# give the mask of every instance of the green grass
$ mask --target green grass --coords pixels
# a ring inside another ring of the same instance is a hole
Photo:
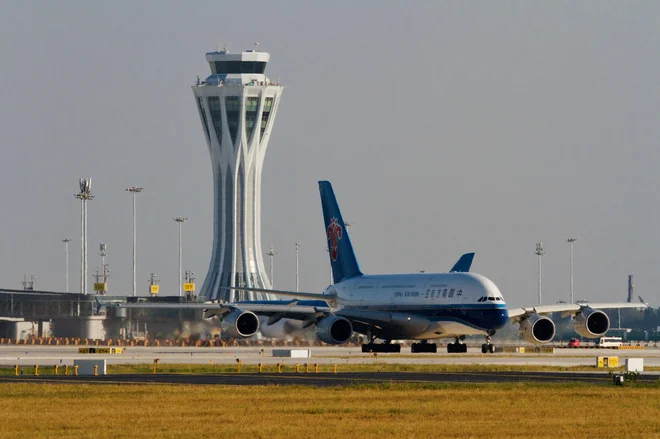
[[[660,390],[656,387],[617,387],[609,385],[510,383],[486,384],[392,384],[321,388],[293,386],[127,385],[92,385],[0,383],[0,411],[3,415],[0,437],[15,438],[165,438],[188,437],[315,438],[484,438],[660,438]]]
[[[571,366],[567,367],[559,366],[531,365],[491,365],[473,364],[469,365],[453,364],[411,364],[375,363],[367,364],[337,364],[337,373],[352,372],[433,372],[441,373],[448,372],[555,372],[560,371],[583,372],[600,372],[605,373],[609,371],[618,372],[623,371],[623,367],[599,369],[594,366]],[[157,373],[182,374],[202,374],[237,373],[237,364],[157,364]],[[107,374],[153,374],[153,364],[119,364],[121,365],[107,365]],[[258,365],[241,365],[241,373],[258,373]],[[54,366],[39,366],[39,375],[54,375]],[[34,366],[21,366],[18,371],[24,375],[34,375]],[[265,364],[262,370],[265,374],[278,372],[275,364]],[[288,362],[281,367],[281,372],[295,372],[295,363]],[[319,372],[333,372],[333,364],[319,364]],[[0,375],[14,375],[14,367],[0,367]],[[646,371],[658,371],[660,367],[645,367]],[[304,363],[300,362],[299,367],[300,374],[305,372]],[[309,362],[309,373],[314,373],[314,363]],[[59,367],[59,375],[64,374],[64,367]],[[69,366],[69,374],[73,374],[73,368]]]

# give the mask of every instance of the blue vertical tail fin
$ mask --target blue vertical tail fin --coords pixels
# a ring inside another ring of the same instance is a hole
[[[326,181],[319,181],[319,188],[324,219],[325,225],[325,230],[333,276],[334,284],[349,278],[363,275],[360,269],[343,219],[330,182]]]
[[[469,272],[472,264],[475,253],[467,253],[462,255],[455,265],[451,268],[450,272]]]

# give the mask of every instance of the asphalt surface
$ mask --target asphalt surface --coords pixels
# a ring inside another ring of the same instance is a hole
[[[283,373],[279,374],[265,373],[240,373],[199,375],[177,374],[138,374],[91,376],[47,376],[0,376],[0,383],[16,382],[39,383],[98,384],[152,384],[235,385],[301,385],[323,387],[365,384],[400,383],[515,383],[519,382],[582,383],[609,383],[611,379],[607,373],[532,372],[471,372],[447,373],[377,372],[366,373],[321,373],[317,374],[303,373]],[[657,376],[642,375],[639,379],[643,381],[658,380]]]
[[[0,366],[35,366],[73,365],[76,359],[104,359],[108,365],[119,364],[152,364],[157,359],[164,364],[234,364],[239,359],[246,365],[286,363],[290,364],[310,362],[326,365],[337,364],[340,368],[347,364],[366,364],[387,363],[391,364],[470,365],[513,365],[570,367],[577,366],[595,366],[597,356],[619,356],[619,364],[624,364],[626,358],[643,358],[645,367],[660,367],[660,348],[650,348],[639,350],[584,349],[556,349],[555,354],[509,353],[481,354],[479,347],[469,347],[467,354],[449,354],[442,352],[435,354],[411,354],[409,346],[403,348],[401,354],[379,354],[377,359],[373,354],[364,354],[359,347],[339,346],[288,348],[286,349],[310,349],[311,359],[277,357],[273,356],[274,347],[227,347],[221,348],[199,347],[125,347],[122,354],[80,354],[77,349],[84,346],[13,345],[0,345]]]

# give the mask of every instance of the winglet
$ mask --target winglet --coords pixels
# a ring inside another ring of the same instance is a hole
[[[473,252],[471,253],[467,253],[461,256],[459,259],[451,269],[450,272],[469,272],[472,264],[475,253]]]
[[[97,295],[97,297],[95,297],[96,305],[96,310],[95,310],[97,314],[101,311],[102,307],[106,306],[100,302]]]

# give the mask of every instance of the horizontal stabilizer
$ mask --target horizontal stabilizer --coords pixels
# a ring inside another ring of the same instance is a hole
[[[469,272],[472,264],[475,253],[473,252],[471,253],[467,253],[461,256],[454,266],[451,268],[450,272]]]

